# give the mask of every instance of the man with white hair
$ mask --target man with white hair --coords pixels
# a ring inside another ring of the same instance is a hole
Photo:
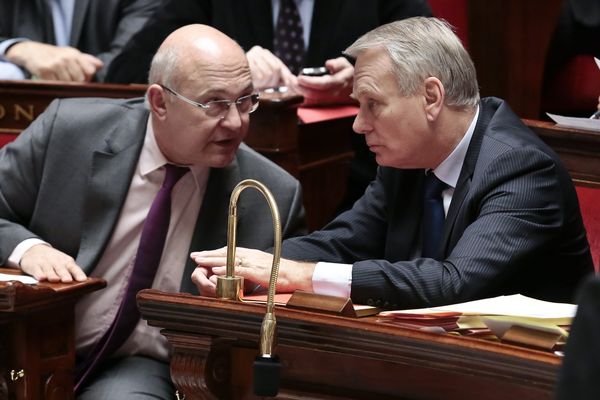
[[[380,167],[376,178],[352,209],[342,214],[320,231],[284,242],[277,291],[291,292],[297,289],[352,298],[353,302],[395,309],[434,306],[514,293],[555,301],[572,301],[574,291],[581,279],[594,270],[575,191],[570,176],[555,153],[524,125],[504,101],[496,98],[480,99],[474,65],[460,41],[445,22],[434,18],[417,17],[384,25],[365,34],[347,49],[346,53],[356,59],[353,96],[361,105],[353,127],[358,134],[363,134]],[[198,266],[193,277],[204,294],[214,289],[215,276],[224,273],[224,249],[191,253]],[[271,255],[250,249],[237,249],[240,264],[235,273],[264,286],[268,280]]]

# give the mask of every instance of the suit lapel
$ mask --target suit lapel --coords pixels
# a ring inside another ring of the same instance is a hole
[[[190,245],[189,252],[219,248],[226,245],[228,208],[231,192],[241,179],[238,163],[235,159],[230,165],[224,168],[216,169],[211,169],[204,197]],[[188,257],[184,271],[181,284],[181,292],[198,294],[198,290],[192,282],[190,277],[196,267],[195,262]],[[242,203],[238,207],[238,220],[243,213],[244,207]]]
[[[76,0],[74,5],[73,18],[70,36],[70,45],[76,48],[80,38],[88,8],[90,0]]]
[[[148,112],[141,111],[114,130],[106,136],[104,147],[97,149],[93,152],[87,188],[84,202],[83,229],[80,246],[76,261],[89,273],[96,264],[108,241],[120,214],[143,143],[145,134]],[[126,134],[135,131],[135,135]]]
[[[484,104],[480,102],[479,117],[474,130],[457,183],[448,212],[444,226],[443,239],[444,246],[443,251],[443,255],[447,255],[450,235],[453,229],[459,210],[461,210],[465,198],[470,189],[473,174],[480,152],[482,140],[490,120],[491,116],[484,107]]]

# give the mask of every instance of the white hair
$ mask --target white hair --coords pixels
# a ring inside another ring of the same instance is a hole
[[[437,77],[442,83],[445,90],[445,105],[460,108],[474,108],[479,101],[479,92],[475,68],[471,58],[450,26],[446,21],[440,19],[423,17],[415,17],[383,25],[365,34],[346,49],[345,53],[354,58],[358,57],[361,52],[376,47],[383,47],[390,55],[401,94],[407,96],[414,95],[422,85],[424,80],[429,77]]]

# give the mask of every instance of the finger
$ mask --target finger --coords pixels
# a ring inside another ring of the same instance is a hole
[[[61,279],[59,275],[55,270],[55,266],[54,265],[50,265],[48,266],[42,267],[46,273],[47,279],[50,282],[59,282]]]
[[[336,80],[333,76],[329,75],[325,75],[320,77],[302,76],[298,76],[298,85],[302,88],[316,90],[327,90],[331,89],[340,85],[340,82]]]
[[[67,269],[72,277],[77,281],[80,282],[85,281],[87,278],[86,274],[83,271],[74,261],[67,264]]]
[[[99,59],[91,55],[83,53],[79,59],[79,63],[81,68],[83,72],[85,81],[91,81],[95,75],[98,70],[103,67],[103,62]]]
[[[65,283],[69,283],[73,281],[73,278],[66,265],[59,265],[55,267],[55,272],[61,282]]]
[[[226,264],[226,257],[209,257],[195,258],[194,260],[199,267],[212,268],[212,267],[225,266]]]
[[[39,281],[43,281],[47,280],[47,275],[41,267],[41,266],[37,265],[31,266],[22,264],[21,267],[22,271],[32,276],[37,280]]]
[[[223,276],[226,275],[226,267],[222,266],[219,266],[211,268],[211,271],[213,275]],[[237,268],[236,269],[236,274],[238,274],[238,269],[240,269],[240,267],[239,267]]]
[[[77,59],[72,59],[67,61],[65,67],[61,69],[65,72],[65,76],[64,80],[75,82],[85,82],[85,75],[82,68]]]

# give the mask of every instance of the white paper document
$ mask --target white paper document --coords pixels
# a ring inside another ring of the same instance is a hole
[[[36,279],[30,276],[24,275],[20,275],[8,274],[0,273],[0,282],[13,281],[17,281],[21,282],[25,284],[37,284],[38,282]]]
[[[435,312],[459,312],[463,314],[482,315],[501,315],[534,318],[572,318],[576,315],[577,306],[573,304],[548,302],[517,294],[516,295],[500,296],[492,298],[478,300],[469,302],[431,308],[410,310],[403,310],[402,313],[412,313],[423,314]]]
[[[583,118],[562,116],[549,113],[545,113],[559,126],[578,129],[596,131],[600,132],[600,119]]]

